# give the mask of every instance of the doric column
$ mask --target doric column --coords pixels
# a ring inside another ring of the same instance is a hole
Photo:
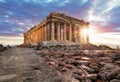
[[[48,40],[48,39],[47,36],[48,38],[48,33],[47,24],[45,25],[46,31],[46,40]]]
[[[58,22],[57,29],[57,39],[59,42],[60,38],[60,22]]]
[[[51,40],[54,40],[55,39],[54,34],[54,22],[52,20],[51,25]]]
[[[47,30],[46,32],[47,28],[46,30],[46,24],[45,26],[45,40],[47,40]]]
[[[46,40],[49,40],[48,36],[49,38],[49,30],[48,32],[49,28],[48,30],[49,26],[50,25],[46,24]]]
[[[72,31],[73,29],[72,34],[72,41],[75,42],[76,40],[76,29],[75,25],[72,25]]]
[[[75,32],[74,25],[72,25],[71,29],[72,27],[72,40],[74,43],[75,37]]]
[[[39,30],[39,41],[41,41],[41,27]]]
[[[89,42],[89,33],[88,31],[86,38],[87,45]],[[88,28],[87,28],[88,30],[90,29]]]
[[[43,42],[45,39],[45,35],[44,30],[44,26],[42,27],[43,33]]]
[[[69,26],[69,41],[72,41],[72,32],[71,23]]]
[[[42,28],[40,28],[40,38],[42,42]]]
[[[42,32],[42,26],[41,29],[41,42],[42,40],[42,35],[43,37]]]
[[[44,40],[46,41],[47,40],[46,37],[46,25],[45,23],[44,30],[44,38],[45,36]]]
[[[50,26],[48,22],[47,27],[47,39],[50,40]]]
[[[83,34],[82,33],[83,25],[80,25],[79,29],[80,28],[79,30],[80,32],[79,36],[80,34],[79,40],[80,38],[80,43],[83,43]]]
[[[43,40],[43,25],[41,29],[42,37],[42,42]]]
[[[74,35],[75,41],[76,43],[77,34],[76,36],[77,32],[77,28],[75,24],[74,31]]]
[[[45,30],[43,25],[42,29],[43,33],[43,42],[45,39]]]
[[[64,34],[63,40],[66,40],[66,23],[64,23],[64,29],[63,34],[64,32],[63,36]]]
[[[43,40],[43,25],[41,29],[42,31],[42,42]]]
[[[79,35],[78,40],[80,44],[80,36],[81,38],[80,31],[80,27],[79,25],[78,35],[78,37]]]

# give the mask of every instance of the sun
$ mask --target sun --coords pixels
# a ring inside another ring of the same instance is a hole
[[[93,27],[89,27],[89,39],[90,43],[97,43],[98,42],[100,37],[99,36],[99,29],[98,31],[97,27],[91,26]]]
[[[90,28],[85,28],[81,29],[81,32],[82,38],[85,42],[87,39],[86,39],[88,35],[89,37],[89,41],[92,42],[96,41],[96,31],[97,33],[96,29],[89,27]]]
[[[82,34],[81,38],[83,43],[86,43],[88,41],[87,38],[89,35],[89,29],[88,28],[85,28],[81,29],[81,36]]]
[[[89,30],[85,28],[81,30],[82,34],[84,35],[88,35],[89,34]]]

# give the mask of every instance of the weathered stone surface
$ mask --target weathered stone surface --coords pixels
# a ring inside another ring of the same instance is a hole
[[[98,51],[92,50],[94,51],[84,50],[80,50],[77,45],[77,47],[73,46],[70,47],[54,47],[46,48],[39,50],[35,50],[27,48],[13,48],[1,53],[0,56],[0,78],[1,80],[5,80],[2,82],[109,82],[119,81],[120,75],[120,67],[117,61],[119,61],[119,56],[115,54],[119,52],[106,51],[104,55],[103,51]],[[102,52],[102,55],[92,56],[99,53]],[[5,76],[7,76],[7,78],[10,74],[10,77],[8,78],[1,79],[2,78]],[[15,74],[17,76],[12,76]],[[107,54],[108,52],[108,56]],[[112,59],[112,63],[111,61]]]
[[[109,80],[113,78],[116,78],[118,73],[120,73],[120,67],[116,66],[112,64],[105,64],[104,67],[101,68],[99,74],[99,75],[101,78],[101,79],[105,80]]]
[[[0,76],[0,82],[3,81],[4,81],[4,82],[9,80],[9,81],[14,79],[18,76],[16,74],[13,74],[9,75],[4,75]]]
[[[114,79],[109,82],[120,82],[120,80],[116,79]]]

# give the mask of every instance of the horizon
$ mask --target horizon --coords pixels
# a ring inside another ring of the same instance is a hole
[[[107,45],[113,48],[116,48],[116,46],[120,46],[120,18],[120,12],[117,10],[120,10],[120,0],[83,0],[79,1],[67,0],[20,0],[22,1],[14,0],[0,0],[0,40],[0,44],[7,45],[18,45],[23,43],[23,33],[27,32],[32,26],[37,25],[47,16],[48,16],[49,13],[54,11],[60,13],[64,12],[67,15],[76,18],[80,19],[84,19],[86,21],[90,22],[89,30],[90,42],[91,43],[97,45]]]

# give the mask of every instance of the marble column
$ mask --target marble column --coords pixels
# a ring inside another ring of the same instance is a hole
[[[79,35],[80,37],[79,36],[80,43],[83,43],[83,37],[82,30],[83,26],[81,25],[79,26],[80,30],[79,28],[80,33]]]
[[[47,37],[49,41],[50,39],[50,26],[49,22],[47,26],[48,34],[47,32],[48,36],[49,37]]]
[[[44,37],[45,39],[44,34],[44,25],[42,28],[43,37],[43,41],[44,41]]]
[[[78,37],[79,35],[78,40],[80,44],[80,36],[81,38],[80,33],[80,27],[79,25],[78,35]]]
[[[72,32],[71,23],[69,26],[69,41],[72,41]]]
[[[64,32],[63,36],[64,35],[63,39],[65,42],[66,38],[66,23],[64,23],[64,27],[63,34]]]
[[[59,42],[60,38],[60,22],[58,22],[57,29],[57,39]]]
[[[72,41],[75,42],[75,25],[72,25]]]
[[[55,31],[54,26],[55,26],[53,20],[51,23],[51,40],[55,40],[54,31]]]
[[[42,40],[42,27],[40,33],[41,31],[41,42]]]
[[[76,43],[78,41],[76,40],[77,38],[77,28],[75,24],[74,31],[74,38]]]
[[[46,40],[48,40],[48,39],[47,36],[48,38],[48,33],[47,24],[45,25],[46,29]]]
[[[42,29],[43,27],[43,41],[45,41],[45,27],[43,25]]]
[[[49,28],[48,30],[49,26],[50,25],[46,24],[46,40],[49,40],[48,36],[49,38],[49,32],[48,34],[49,30],[48,32]]]
[[[86,38],[86,42],[88,45],[89,41],[89,33],[88,31]],[[86,29],[89,30],[89,28]]]
[[[44,38],[45,36],[44,40],[46,41],[46,24],[44,27]]]

